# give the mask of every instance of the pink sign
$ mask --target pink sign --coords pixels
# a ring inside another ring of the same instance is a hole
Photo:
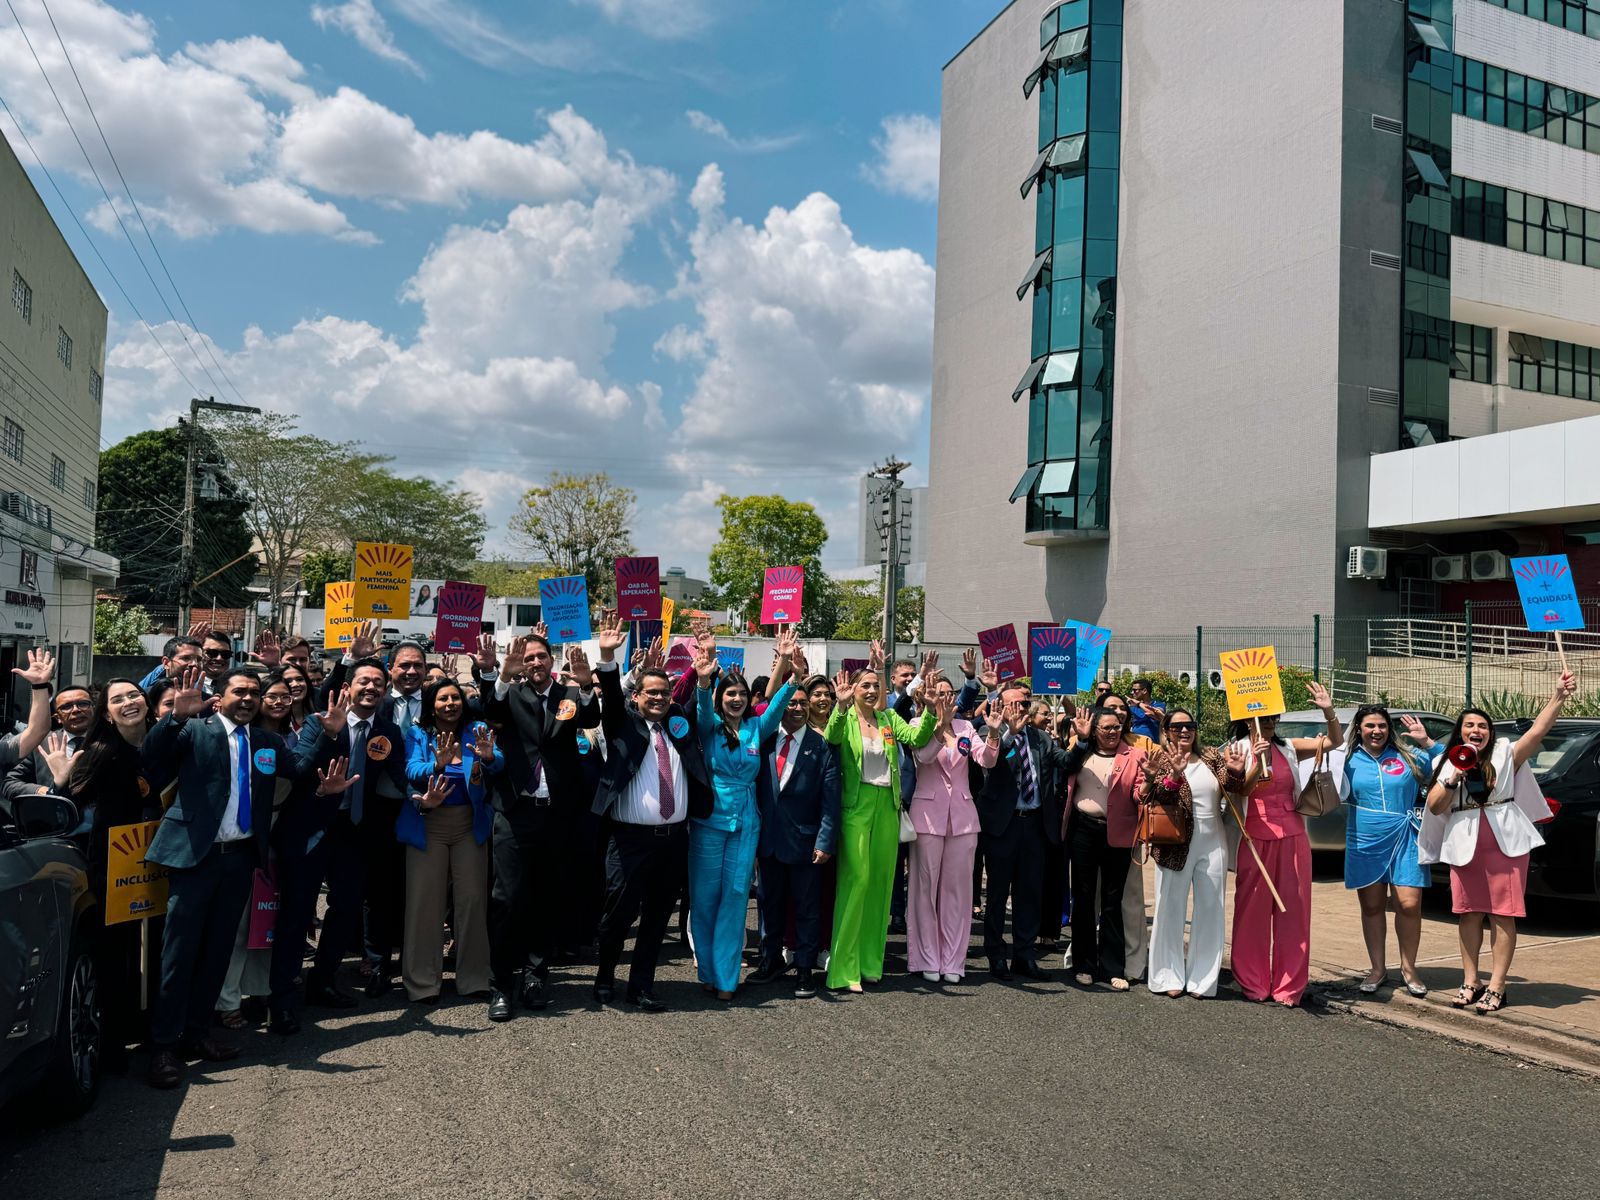
[[[1000,683],[1022,676],[1022,656],[1014,626],[1008,624],[979,632],[978,637],[981,657],[994,663]]]
[[[618,613],[624,621],[659,621],[662,615],[661,606],[659,560],[654,557],[631,557],[615,559],[615,575]]]
[[[279,905],[279,893],[270,875],[259,868],[254,872],[247,939],[247,950],[271,949]]]
[[[486,586],[449,580],[441,586],[437,594],[437,615],[435,638],[435,650],[441,653],[471,652],[475,649],[480,635],[482,617],[486,596]]]
[[[864,658],[843,658],[841,664],[842,668],[847,674],[852,676],[858,671],[866,668],[869,664],[869,660]]]
[[[665,667],[669,675],[675,679],[691,669],[693,664],[692,640],[688,637],[675,639],[667,655]]]
[[[804,568],[799,566],[773,567],[765,570],[760,616],[760,624],[765,625],[798,623],[801,616],[804,581]]]

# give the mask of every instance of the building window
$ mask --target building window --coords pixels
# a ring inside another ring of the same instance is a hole
[[[51,459],[50,475],[51,483],[56,489],[64,492],[66,488],[67,470],[65,461],[57,455],[52,454]]]
[[[13,278],[12,301],[24,321],[31,323],[32,299],[32,293],[31,288],[19,272],[14,269]]]
[[[90,367],[90,394],[97,404],[101,404],[103,397],[103,376],[99,371]]]
[[[1507,366],[1508,384],[1515,389],[1587,400],[1600,400],[1600,349],[1512,332],[1509,338],[1511,351]]]
[[[3,443],[0,447],[0,452],[19,463],[23,460],[24,432],[22,425],[7,417],[4,422]]]
[[[1484,0],[1490,4],[1592,38],[1600,39],[1600,5],[1593,0]]]
[[[64,329],[58,326],[58,339],[57,356],[64,366],[70,369],[72,364],[72,339]]]
[[[1454,72],[1453,109],[1456,114],[1592,153],[1600,153],[1600,98],[1478,61],[1457,57]]]
[[[83,498],[85,507],[93,512],[96,507],[96,499],[97,485],[95,480],[86,477],[83,481]]]
[[[37,552],[25,550],[20,552],[19,565],[19,584],[22,588],[36,592],[39,591],[38,561]]]
[[[1472,180],[1452,179],[1452,227],[1457,236],[1577,265],[1600,268],[1600,212],[1576,205]]]
[[[1453,340],[1453,357],[1451,361],[1451,377],[1483,384],[1493,384],[1493,330],[1461,322],[1452,322]]]

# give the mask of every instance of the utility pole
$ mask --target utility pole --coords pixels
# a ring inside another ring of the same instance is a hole
[[[192,398],[187,426],[184,505],[183,510],[182,546],[180,556],[178,635],[186,635],[191,625],[192,599],[197,569],[194,551],[196,504],[195,488],[197,439],[199,415],[202,410],[239,413],[260,414],[260,408],[219,402],[210,397],[206,399]]]
[[[909,463],[890,458],[868,474],[885,481],[880,493],[882,520],[880,527],[884,556],[883,579],[883,621],[881,637],[887,658],[892,661],[895,655],[896,606],[900,559],[900,493],[902,486],[900,475],[910,467]]]

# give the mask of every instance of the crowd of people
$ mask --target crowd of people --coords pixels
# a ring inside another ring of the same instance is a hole
[[[135,821],[160,821],[146,859],[168,869],[169,906],[150,926],[159,950],[148,1018],[141,1010],[139,924],[108,925],[97,945],[107,1067],[126,1070],[128,1046],[147,1040],[151,1085],[176,1087],[193,1060],[227,1061],[241,1053],[216,1027],[299,1033],[303,1007],[350,1010],[362,1002],[340,982],[346,956],[359,954],[361,991],[376,999],[400,985],[411,1003],[436,1005],[452,968],[456,994],[481,999],[492,1022],[546,1007],[551,966],[595,956],[594,1004],[614,1002],[627,938],[634,937],[621,998],[643,1012],[664,1011],[654,978],[673,913],[682,906],[701,986],[720,1001],[791,975],[794,996],[870,990],[884,981],[888,935],[904,913],[908,971],[939,987],[963,981],[976,917],[991,977],[1044,979],[1071,915],[1063,966],[1077,986],[1215,997],[1227,940],[1234,980],[1246,999],[1298,1007],[1308,994],[1312,869],[1303,798],[1319,787],[1335,788],[1347,811],[1346,887],[1356,891],[1372,970],[1359,986],[1372,993],[1387,979],[1387,913],[1393,904],[1403,986],[1417,996],[1421,897],[1433,862],[1449,863],[1465,973],[1454,1004],[1490,1014],[1504,1005],[1529,857],[1549,812],[1526,764],[1576,686],[1563,674],[1544,710],[1515,742],[1497,734],[1489,713],[1467,709],[1444,744],[1377,704],[1359,708],[1346,735],[1325,689],[1309,688],[1326,726],[1316,737],[1282,739],[1273,715],[1235,724],[1225,746],[1202,746],[1195,712],[1153,700],[1148,680],[1134,680],[1126,698],[1104,680],[1083,703],[1043,701],[969,650],[949,678],[933,653],[889,663],[878,645],[862,670],[814,672],[792,630],[780,629],[771,673],[752,679],[719,664],[715,635],[696,624],[689,669],[669,674],[658,644],[619,662],[629,627],[610,611],[597,623],[594,663],[580,646],[554,647],[541,627],[512,640],[503,658],[487,634],[467,663],[405,643],[379,658],[375,624],[364,623],[338,661],[324,665],[307,641],[263,636],[242,663],[229,636],[200,627],[167,642],[160,666],[145,678],[51,691],[49,654],[29,656],[34,703],[26,729],[0,743],[7,801],[22,791],[60,792],[78,803],[95,880],[105,879],[108,830]],[[251,937],[253,898],[277,895],[270,947]],[[746,970],[747,914],[753,888],[760,918],[753,968]],[[1154,859],[1154,920],[1147,931],[1143,862]],[[1230,862],[1238,869],[1231,937],[1223,905]],[[1485,981],[1478,961],[1485,923],[1492,929],[1492,969]]]

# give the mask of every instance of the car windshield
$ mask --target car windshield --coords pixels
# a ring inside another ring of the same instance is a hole
[[[1528,762],[1536,777],[1542,781],[1548,776],[1561,774],[1590,748],[1596,729],[1580,725],[1558,725],[1543,739],[1539,751]],[[1497,736],[1518,737],[1515,726],[1497,725]]]

